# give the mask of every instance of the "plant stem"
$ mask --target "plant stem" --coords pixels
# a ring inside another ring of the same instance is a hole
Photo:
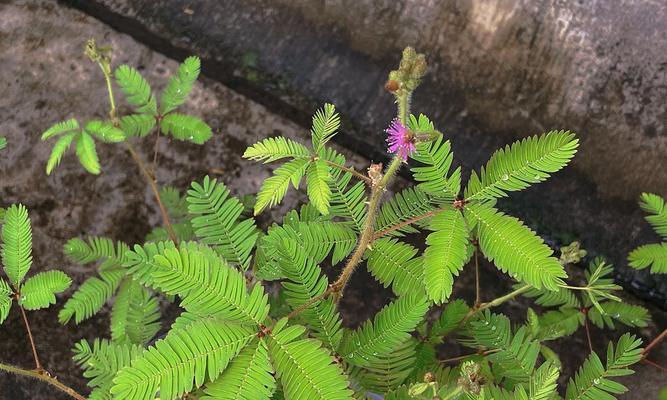
[[[588,346],[589,348],[589,352],[592,353],[593,349],[591,337],[590,330],[588,322],[588,308],[585,308],[582,310],[584,314],[584,326],[587,339]]]
[[[110,107],[109,115],[111,120],[115,123],[117,120],[115,100],[113,95],[112,82],[111,84],[110,72],[100,63],[98,63],[103,72],[105,79],[108,93],[109,97]]]
[[[0,370],[3,370],[7,372],[37,379],[50,384],[71,397],[78,400],[86,400],[86,398],[69,387],[57,380],[57,378],[53,377],[45,371],[40,369],[36,370],[26,370],[8,364],[0,363]]]
[[[42,371],[43,369],[39,359],[34,340],[28,320],[24,308],[19,304],[19,308],[21,312],[22,316],[28,335],[33,355],[35,363],[35,369],[38,371]],[[17,302],[19,297],[17,294]]]
[[[408,225],[410,225],[423,219],[433,216],[438,213],[444,210],[442,207],[437,209],[433,210],[417,216],[411,218],[403,221],[387,228],[383,230],[375,232],[372,240],[376,240],[390,233]]]
[[[477,355],[481,355],[483,356],[494,353],[499,351],[499,349],[491,349],[493,350],[488,350],[481,352],[473,353],[465,355],[455,357],[442,360],[438,360],[438,362],[443,363],[448,363],[460,361],[466,358],[471,357]]]
[[[652,349],[660,343],[667,338],[667,329],[665,329],[655,338],[646,346],[642,352],[642,355],[645,357],[649,354]]]
[[[364,181],[366,184],[370,185],[371,183],[371,179],[367,176],[366,176],[352,168],[347,167],[322,158],[319,159],[324,162],[328,165],[341,170],[345,172],[348,172],[359,179]]]
[[[341,298],[344,290],[350,278],[361,260],[366,249],[370,247],[373,241],[375,222],[381,199],[386,187],[393,177],[403,161],[400,156],[395,156],[390,164],[381,180],[371,188],[371,194],[363,227],[362,232],[355,250],[338,278],[332,286],[334,291],[338,292],[337,302]]]
[[[490,308],[495,307],[531,289],[533,287],[529,285],[525,285],[503,296],[497,298],[489,302],[483,303],[478,307],[471,309],[461,322],[462,325],[473,316],[478,313],[486,309]]]
[[[129,142],[125,141],[126,146],[133,159],[141,171],[149,185],[153,193],[160,210],[166,230],[171,240],[176,244],[178,243],[177,237],[174,230],[166,209],[161,201],[158,188],[154,178],[150,173],[134,148]]]

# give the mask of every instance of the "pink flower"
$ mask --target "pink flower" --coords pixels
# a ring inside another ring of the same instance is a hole
[[[408,156],[416,151],[415,140],[413,133],[408,130],[398,119],[394,119],[391,124],[386,130],[386,132],[389,136],[386,140],[389,145],[388,150],[390,152],[398,155],[403,158],[404,161],[407,161]]]

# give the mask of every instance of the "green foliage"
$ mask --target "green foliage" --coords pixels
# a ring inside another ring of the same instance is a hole
[[[506,215],[487,205],[470,205],[466,210],[466,216],[477,223],[479,231],[479,241],[480,249],[489,260],[494,262],[497,267],[504,272],[508,273],[517,280],[530,284],[537,288],[545,287],[550,290],[557,290],[558,286],[567,275],[562,266],[552,255],[553,251],[531,230],[525,226],[517,219]]]
[[[626,392],[628,388],[610,378],[629,375],[633,373],[628,367],[640,361],[642,356],[641,340],[632,335],[625,333],[618,341],[615,347],[612,342],[608,344],[606,366],[604,366],[596,353],[592,353],[577,372],[574,378],[569,381],[565,398],[569,400],[584,399],[596,400],[601,399],[617,399],[614,395]]]
[[[422,319],[428,307],[428,303],[424,295],[410,294],[401,297],[383,308],[375,317],[373,321],[369,321],[357,330],[343,337],[339,350],[339,355],[351,365],[366,366],[381,354],[387,354],[410,337],[410,333]]]
[[[76,154],[82,166],[89,172],[93,174],[100,174],[100,166],[95,143],[91,136],[85,130],[75,137],[76,145]]]
[[[120,286],[111,313],[111,336],[114,343],[128,343],[141,345],[145,345],[153,338],[160,328],[160,311],[158,299],[152,295],[150,291],[136,282],[126,278]]]
[[[405,233],[415,233],[419,231],[414,228],[410,222],[414,218],[432,212],[435,208],[431,203],[430,198],[422,190],[417,187],[408,187],[384,203],[378,215],[376,222],[376,230],[382,232],[398,225],[402,225],[402,227],[389,233],[398,236],[404,236]]]
[[[99,272],[99,277],[91,277],[86,280],[66,303],[58,315],[60,323],[67,324],[73,316],[77,324],[96,314],[114,294],[125,274],[123,270],[110,268],[110,269]]]
[[[262,212],[265,208],[274,206],[280,203],[284,197],[291,183],[298,190],[301,179],[304,175],[309,164],[309,161],[304,159],[294,159],[287,162],[275,170],[273,176],[264,181],[258,194],[254,209],[254,214],[257,215]]]
[[[111,391],[115,399],[151,399],[159,390],[161,399],[172,399],[203,385],[207,379],[215,380],[227,366],[232,358],[255,336],[255,332],[242,325],[231,324],[226,321],[201,320],[184,329],[173,331],[164,339],[160,340],[132,361],[130,366],[123,367],[115,377]]]
[[[447,304],[443,310],[440,316],[433,324],[429,335],[429,339],[431,342],[438,343],[442,342],[442,338],[457,329],[468,314],[470,310],[469,306],[462,300],[458,299]]]
[[[5,214],[4,221],[2,228],[2,258],[3,268],[13,286],[16,287],[21,283],[32,264],[32,232],[27,209],[21,204],[14,204],[7,209]]]
[[[322,109],[318,110],[313,117],[311,132],[313,149],[315,153],[319,153],[320,149],[335,135],[340,125],[340,118],[338,114],[335,110],[335,106],[326,102]]]
[[[628,259],[630,266],[636,269],[644,269],[651,266],[651,273],[657,274],[667,273],[667,245],[664,241],[667,237],[667,207],[663,198],[657,195],[649,193],[643,193],[641,197],[640,205],[643,210],[649,214],[646,219],[651,225],[656,233],[660,235],[663,241],[662,243],[644,245],[637,248],[629,254]]]
[[[305,328],[298,326],[286,326],[287,320],[283,319],[277,323],[269,337],[269,353],[276,372],[276,377],[281,381],[285,399],[296,400],[325,399],[335,400],[352,399],[352,391],[348,389],[349,384],[342,371],[338,365],[333,363],[333,359],[329,351],[321,347],[320,341],[310,339],[302,339]]]
[[[308,196],[311,202],[318,210],[323,215],[328,215],[329,211],[331,192],[329,184],[331,178],[330,175],[329,167],[323,160],[317,160],[309,164],[307,171],[307,184]]]
[[[372,248],[367,250],[366,254],[368,255],[367,267],[371,274],[386,287],[392,286],[394,293],[400,296],[405,294],[423,292],[424,273],[423,270],[423,257],[415,257],[418,251],[412,246],[394,239],[384,238],[374,242]]]
[[[100,340],[96,339],[92,346],[85,340],[80,341],[75,345],[73,350],[74,354],[73,359],[84,371],[83,376],[89,379],[88,386],[93,389],[89,397],[90,400],[103,400],[112,398],[110,390],[113,385],[113,379],[118,372],[124,367],[129,366],[132,360],[137,359],[143,350],[142,347],[135,345],[114,343],[104,339]]]
[[[56,299],[55,295],[64,291],[70,286],[71,280],[63,271],[53,270],[37,274],[29,278],[21,287],[21,296],[19,299],[19,305],[23,306],[26,310],[34,310],[46,308],[55,303]]]
[[[193,182],[187,198],[188,208],[191,214],[195,215],[191,222],[196,235],[205,243],[213,246],[220,255],[228,261],[239,265],[246,270],[250,262],[250,254],[257,239],[258,234],[253,218],[239,220],[243,210],[243,206],[239,200],[230,196],[230,191],[221,183],[217,183],[216,179],[210,180],[207,175],[201,184]]]
[[[0,325],[6,319],[8,315],[11,308],[14,293],[12,289],[7,282],[0,278]]]
[[[421,143],[417,145],[417,152],[411,156],[415,160],[425,165],[411,168],[413,174],[413,178],[419,183],[417,187],[440,202],[449,203],[454,200],[460,191],[461,179],[461,171],[459,167],[450,173],[453,159],[453,154],[451,151],[451,145],[449,141],[442,141],[442,137],[438,137],[435,141],[431,142]]]
[[[429,234],[426,240],[427,247],[424,253],[424,279],[429,299],[437,303],[444,303],[451,294],[455,276],[461,271],[467,259],[467,240],[468,234],[463,216],[458,210],[450,209],[438,213],[431,221],[429,228],[434,232]]]
[[[268,138],[256,143],[252,146],[247,148],[243,155],[243,157],[250,160],[261,161],[267,163],[287,158],[295,158],[310,157],[310,151],[303,145],[290,139],[283,137],[277,137],[275,138]]]
[[[481,199],[491,200],[495,198],[507,196],[507,192],[525,189],[532,184],[542,182],[548,178],[550,174],[559,171],[573,158],[578,146],[578,141],[573,133],[562,131],[551,131],[545,135],[535,136],[521,140],[495,152],[487,164],[486,168],[482,168],[479,175],[473,171],[465,193],[466,200]]]
[[[127,136],[134,137],[143,137],[150,133],[156,124],[156,120],[153,115],[143,114],[131,114],[122,117],[120,120],[120,128]]]
[[[167,115],[162,119],[160,127],[162,132],[165,134],[170,135],[179,140],[192,142],[196,144],[203,144],[211,138],[212,134],[212,130],[208,125],[198,118],[193,116],[177,113],[172,113]]]
[[[7,143],[7,141],[5,137],[0,136],[0,150],[2,150],[6,147]]]
[[[198,57],[191,56],[185,59],[183,63],[179,65],[177,72],[170,79],[167,86],[162,94],[160,109],[160,113],[164,115],[172,111],[184,103],[200,73],[200,61]]]
[[[135,69],[126,65],[122,65],[115,70],[115,76],[117,84],[125,95],[126,100],[135,108],[137,112],[154,116],[157,112],[157,102],[155,97],[151,92],[151,88],[147,81],[143,78],[139,72]]]
[[[201,398],[204,400],[265,399],[269,399],[276,388],[273,367],[269,358],[266,340],[261,339],[252,341],[250,345],[244,347],[217,379],[206,385],[205,392],[207,396]]]

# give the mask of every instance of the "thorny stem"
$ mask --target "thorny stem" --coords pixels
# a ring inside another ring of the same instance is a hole
[[[336,163],[322,158],[319,159],[324,162],[328,165],[341,170],[345,172],[348,172],[359,179],[364,181],[365,183],[369,185],[371,184],[371,180],[368,176],[364,175],[361,173],[352,168],[347,167]]]
[[[38,371],[43,371],[43,369],[39,359],[34,340],[28,320],[24,309],[20,304],[19,306],[26,329],[30,343],[35,363],[35,369]],[[16,294],[17,302],[19,298],[19,294]]]
[[[150,173],[134,148],[127,140],[125,143],[127,148],[133,159],[145,177],[153,193],[159,207],[165,227],[170,238],[176,245],[178,242],[177,238],[166,209],[160,198],[159,191],[154,178]]]
[[[0,363],[0,370],[6,371],[6,372],[24,376],[40,380],[49,384],[73,398],[79,400],[86,400],[86,398],[71,388],[61,382],[55,377],[53,377],[45,371],[41,369],[33,370],[28,370],[2,363]]]
[[[587,339],[588,346],[589,348],[589,352],[593,353],[593,349],[591,337],[590,330],[588,322],[588,315],[587,317],[588,312],[588,308],[584,308],[582,311],[584,314],[584,326]]]

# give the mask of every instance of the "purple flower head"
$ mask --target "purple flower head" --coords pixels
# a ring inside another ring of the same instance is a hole
[[[398,119],[394,119],[391,124],[385,131],[389,135],[386,140],[389,145],[388,150],[390,152],[398,155],[403,158],[404,161],[407,161],[408,156],[416,151],[415,140],[413,133],[408,130]]]

